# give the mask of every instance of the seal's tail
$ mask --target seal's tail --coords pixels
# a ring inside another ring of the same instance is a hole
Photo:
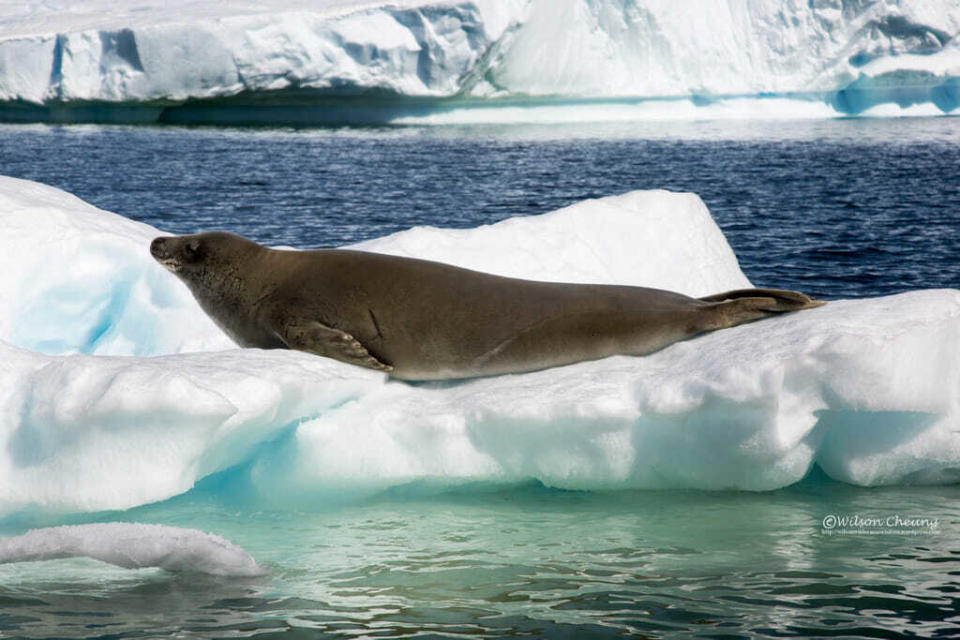
[[[717,313],[714,316],[711,329],[717,329],[729,327],[778,314],[813,308],[825,305],[825,301],[817,300],[799,292],[773,289],[743,289],[698,298],[703,302],[712,303]]]

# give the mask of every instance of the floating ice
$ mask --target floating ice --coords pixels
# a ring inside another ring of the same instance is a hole
[[[37,506],[56,513],[123,509],[164,499],[188,491],[197,480],[259,456],[265,444],[297,428],[303,422],[364,396],[382,384],[382,375],[330,360],[288,351],[232,350],[151,358],[92,356],[46,356],[0,343],[0,515]]]
[[[696,194],[651,190],[583,201],[565,208],[533,217],[518,217],[468,230],[457,230],[420,227],[350,246],[356,249],[402,256],[424,258],[505,276],[547,281],[587,283],[607,282],[667,289],[698,297],[721,291],[752,286],[741,270],[732,250],[701,199]]]
[[[96,208],[62,191],[30,181],[0,177],[0,225],[3,229],[3,249],[0,253],[0,340],[45,353],[86,353],[150,355],[183,351],[227,348],[233,344],[198,308],[187,288],[170,277],[143,249],[158,232],[151,227]]]
[[[716,112],[716,103],[729,101],[718,113],[740,112],[746,98],[763,98],[746,104],[749,112],[766,109],[795,117],[799,104],[809,114],[863,113],[878,105],[933,105],[943,114],[960,106],[960,4],[946,0],[907,0],[855,3],[832,0],[805,3],[759,0],[704,3],[698,0],[414,0],[393,1],[335,0],[284,0],[263,6],[243,0],[214,3],[148,0],[128,7],[104,0],[53,0],[42,3],[8,3],[0,22],[0,117],[9,120],[44,120],[208,122],[290,122],[456,121],[530,119],[523,108],[577,98],[599,99],[613,104],[572,105],[576,119],[647,118],[650,110],[625,108],[620,99],[685,99],[697,109],[669,109],[670,116],[701,118]],[[493,105],[507,108],[491,118]]]
[[[768,490],[793,484],[816,463],[831,477],[855,484],[950,483],[960,479],[960,290],[920,291],[877,299],[836,301],[824,307],[715,332],[640,358],[622,356],[526,374],[418,386],[310,354],[234,348],[205,317],[176,279],[151,261],[146,246],[156,230],[99,210],[50,187],[4,177],[0,182],[0,222],[7,230],[0,244],[0,516],[32,508],[65,513],[127,508],[184,493],[202,478],[231,468],[270,503],[306,505],[353,498],[412,483],[443,487],[471,482],[512,483],[532,479],[568,489],[677,488]],[[590,201],[541,216],[514,219],[472,230],[415,229],[362,245],[365,249],[440,259],[509,275],[549,279],[644,284],[702,294],[750,285],[699,198],[655,190]]]
[[[190,572],[232,577],[252,577],[265,575],[269,572],[259,566],[252,557],[241,548],[218,536],[190,529],[159,525],[116,522],[54,527],[34,530],[16,537],[0,539],[0,564],[80,557],[87,557],[129,569],[157,567],[173,572]]]

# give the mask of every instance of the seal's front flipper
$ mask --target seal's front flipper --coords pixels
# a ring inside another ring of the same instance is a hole
[[[796,311],[826,305],[825,301],[817,300],[799,292],[775,289],[742,289],[698,298],[705,302],[726,302],[735,300],[752,299],[747,306],[751,306],[755,309],[775,313]]]
[[[386,372],[392,371],[393,367],[382,362],[369,353],[362,343],[348,333],[312,320],[286,322],[283,333],[279,337],[289,348],[303,351],[371,369]]]

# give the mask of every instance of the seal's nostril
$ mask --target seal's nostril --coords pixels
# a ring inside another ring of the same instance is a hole
[[[150,248],[151,254],[157,255],[159,250],[160,250],[164,243],[164,239],[159,237],[154,239],[151,243]]]

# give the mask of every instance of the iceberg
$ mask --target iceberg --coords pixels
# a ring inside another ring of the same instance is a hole
[[[33,530],[16,537],[0,539],[0,564],[80,557],[86,557],[130,569],[158,567],[171,572],[186,572],[228,577],[255,577],[269,574],[247,552],[218,536],[190,529],[159,525],[115,522],[53,527]]]
[[[960,104],[960,6],[949,0],[898,0],[889,2],[730,0],[705,4],[696,0],[410,0],[395,1],[333,0],[283,0],[266,7],[240,0],[211,3],[149,0],[121,8],[104,1],[52,0],[48,2],[5,6],[0,22],[0,119],[10,121],[297,123],[452,122],[523,119],[527,107],[572,108],[577,119],[648,119],[651,105],[670,100],[672,107],[653,111],[694,118],[783,111],[783,117],[889,113],[889,108],[929,107],[932,113],[953,113]]]
[[[534,480],[552,487],[576,490],[668,488],[770,490],[796,483],[816,465],[834,479],[858,485],[940,484],[960,481],[960,290],[927,290],[874,299],[834,301],[824,307],[728,329],[672,345],[647,357],[621,356],[531,373],[440,383],[413,384],[307,353],[237,348],[208,321],[178,280],[149,258],[149,240],[162,232],[99,209],[57,189],[13,178],[0,178],[0,221],[8,231],[0,244],[0,517],[31,510],[68,513],[123,509],[176,497],[216,474],[248,490],[250,499],[300,507],[358,499],[398,488],[507,485]],[[437,259],[512,276],[667,287],[697,296],[750,285],[702,201],[693,194],[645,191],[584,202],[539,216],[515,218],[469,231],[417,228],[365,243],[354,248]]]

